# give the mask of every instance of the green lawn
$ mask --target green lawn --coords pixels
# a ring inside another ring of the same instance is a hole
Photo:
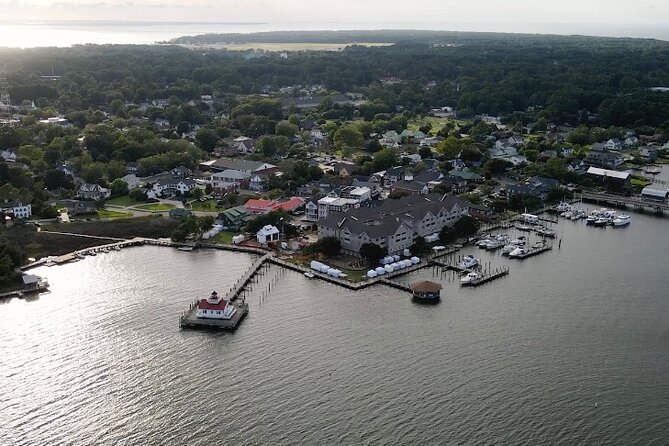
[[[237,235],[236,233],[232,232],[221,232],[211,239],[210,240],[217,243],[228,244],[232,244],[232,240],[233,236]]]
[[[126,195],[127,196],[123,196],[112,198],[106,201],[105,204],[112,205],[128,207],[138,205],[143,203],[138,201],[137,201],[130,197]]]
[[[218,206],[215,200],[211,199],[203,202],[198,201],[194,201],[190,202],[191,210],[195,211],[210,212],[217,213],[223,210],[225,208],[222,206]]]
[[[163,212],[168,211],[175,208],[176,206],[171,204],[161,203],[153,203],[149,204],[146,204],[135,206],[136,209],[144,210],[152,212]]]
[[[121,212],[110,210],[105,209],[101,209],[97,211],[97,217],[100,218],[125,218],[132,217],[132,213]]]

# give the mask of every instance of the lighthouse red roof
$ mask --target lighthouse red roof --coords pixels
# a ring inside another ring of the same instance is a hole
[[[223,299],[222,298],[218,304],[214,304],[210,303],[207,299],[203,299],[199,301],[198,306],[199,309],[208,310],[224,310],[227,304],[227,301]]]

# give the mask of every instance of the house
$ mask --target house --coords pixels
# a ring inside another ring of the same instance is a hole
[[[266,225],[258,231],[256,235],[257,241],[263,245],[267,245],[269,243],[274,242],[279,240],[280,233],[279,229],[272,225]]]
[[[209,298],[199,300],[197,304],[196,317],[202,319],[208,319],[229,320],[234,316],[237,311],[237,308],[221,297],[214,291]]]
[[[123,181],[128,185],[128,189],[131,190],[140,187],[141,183],[140,179],[134,174],[128,174],[120,178]]]
[[[404,179],[405,170],[405,166],[395,166],[397,167],[392,167],[386,170],[383,176],[385,185],[391,185],[403,179]]]
[[[347,210],[360,207],[360,201],[356,199],[344,198],[339,197],[333,194],[329,194],[329,195],[318,200],[318,219],[320,220],[328,217],[332,212],[346,212]]]
[[[102,187],[96,184],[83,183],[79,188],[76,194],[76,197],[81,198],[85,200],[98,200],[105,199],[109,198],[111,194],[111,190],[107,188]]]
[[[658,152],[656,147],[648,146],[644,146],[639,149],[639,157],[640,157],[646,161],[653,162],[657,159],[658,156]]]
[[[616,138],[611,138],[613,139],[609,139],[605,144],[605,147],[610,150],[618,150],[622,149],[623,145],[623,144],[620,139]]]
[[[469,203],[454,196],[441,196],[433,194],[426,196],[415,195],[395,200],[386,200],[377,208],[359,208],[351,209],[346,212],[334,212],[318,223],[319,237],[335,237],[341,241],[343,252],[358,256],[360,248],[364,243],[371,242],[387,249],[389,254],[399,253],[413,244],[416,237],[437,233],[445,226],[451,226],[462,217],[468,214]]]
[[[584,160],[585,164],[590,166],[606,168],[617,167],[624,163],[624,157],[619,153],[610,151],[609,146],[601,143],[594,144]]]
[[[188,168],[184,166],[180,166],[171,170],[170,173],[174,178],[184,179],[189,177],[192,175],[192,171]]]
[[[365,186],[360,187],[352,186],[347,186],[340,189],[339,196],[342,198],[356,199],[361,203],[368,201],[372,199],[372,192],[370,188]]]
[[[468,171],[461,171],[456,169],[452,169],[448,174],[452,176],[461,178],[465,180],[469,183],[479,183],[483,181],[484,177],[474,172]]]
[[[461,177],[452,175],[448,175],[444,176],[441,180],[442,185],[444,186],[446,191],[449,191],[454,194],[459,194],[467,192],[469,188],[467,180]]]
[[[529,179],[524,183],[508,185],[506,189],[507,191],[507,198],[509,199],[514,195],[529,195],[537,197],[543,201],[547,199],[551,189],[557,188],[559,185],[559,181],[554,179],[541,177],[536,176]]]
[[[97,209],[95,201],[90,200],[86,201],[78,200],[61,200],[56,202],[56,204],[59,208],[63,208],[67,209],[67,213],[72,216],[79,215],[91,214],[95,213]]]
[[[258,161],[251,161],[242,159],[228,158],[223,157],[218,159],[210,165],[210,171],[219,172],[227,170],[236,170],[250,174],[259,173],[268,173],[270,172],[274,173],[278,171],[278,167],[272,164]]]
[[[218,218],[223,222],[223,224],[231,229],[235,229],[238,230],[245,225],[252,219],[251,215],[245,207],[241,206],[237,206],[226,210],[218,214]]]
[[[382,137],[379,141],[384,147],[399,147],[401,142],[401,138],[399,134],[394,130],[390,130],[383,134]]]
[[[250,173],[229,169],[221,172],[213,172],[210,177],[210,183],[216,195],[221,195],[232,190],[237,190],[242,187],[247,188],[250,180],[251,175]]]
[[[38,120],[40,124],[51,125],[55,125],[64,128],[68,128],[72,127],[72,124],[66,119],[62,117],[50,117],[50,118]]]
[[[261,215],[269,213],[273,211],[278,211],[293,212],[305,205],[305,200],[300,197],[293,197],[289,199],[281,201],[258,199],[250,199],[244,204],[244,208],[251,214],[257,215]]]
[[[245,154],[250,154],[256,152],[256,147],[255,142],[253,139],[243,136],[234,139],[232,144],[233,148],[237,150],[238,153]]]
[[[627,147],[632,147],[638,144],[639,144],[639,139],[637,136],[631,135],[632,136],[627,136],[623,142],[624,146]]]
[[[0,204],[0,211],[1,213],[13,215],[14,218],[19,219],[23,219],[30,218],[32,214],[31,204],[19,200],[13,201],[4,200],[4,202]]]
[[[168,179],[161,179],[154,184],[153,189],[156,195],[180,195],[188,192],[195,188],[197,184],[194,180],[190,179],[166,178]]]
[[[341,162],[337,163],[333,166],[333,174],[344,177],[348,177],[353,175],[359,170],[359,166],[354,163]]]
[[[444,176],[440,172],[432,171],[424,171],[415,176],[406,173],[404,180],[398,181],[390,187],[391,192],[403,192],[411,194],[420,194],[427,195],[435,187],[441,184],[441,180]]]
[[[126,172],[129,174],[134,174],[138,173],[139,169],[139,164],[136,162],[129,162],[126,166]]]
[[[480,221],[487,222],[491,222],[497,219],[498,215],[493,209],[482,205],[472,203],[469,206],[469,215],[474,218]]]
[[[322,197],[316,196],[306,200],[305,206],[305,215],[304,220],[313,221],[318,221],[318,200]]]
[[[372,175],[368,177],[366,176],[356,176],[352,182],[350,186],[357,187],[365,187],[370,189],[372,199],[379,197],[381,192],[382,188],[383,177],[376,175]]]
[[[630,182],[631,176],[629,172],[625,172],[605,169],[595,167],[591,167],[586,171],[587,175],[604,183],[612,185],[618,187],[626,187]]]
[[[3,149],[0,153],[0,158],[1,156],[3,160],[7,162],[16,162],[17,156],[16,152],[12,149]]]

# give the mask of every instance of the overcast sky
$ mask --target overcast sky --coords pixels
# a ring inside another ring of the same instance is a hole
[[[0,21],[83,20],[184,21],[229,22],[260,22],[286,25],[285,29],[368,29],[391,28],[568,33],[619,35],[642,35],[645,28],[669,28],[669,0],[562,0],[556,1],[528,0],[289,0],[163,0],[0,0]]]

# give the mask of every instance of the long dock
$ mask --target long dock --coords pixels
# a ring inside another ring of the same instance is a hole
[[[535,256],[548,251],[552,250],[552,245],[548,245],[541,248],[530,249],[527,253],[517,256],[511,258],[513,258],[522,260],[531,257]]]
[[[509,267],[502,267],[502,268],[491,271],[493,272],[483,274],[480,278],[475,281],[469,283],[461,284],[462,286],[473,287],[477,287],[485,284],[497,279],[505,276],[509,274]]]

